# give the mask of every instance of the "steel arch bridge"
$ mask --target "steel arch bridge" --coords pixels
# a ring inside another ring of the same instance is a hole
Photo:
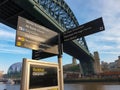
[[[69,30],[73,28],[78,26],[79,24],[73,13],[69,7],[65,2],[64,0],[1,0],[0,3],[0,21],[5,24],[10,26],[16,29],[17,25],[17,17],[20,16],[24,17],[37,23],[45,26],[59,33],[61,33],[65,31],[65,30]],[[85,37],[83,37],[76,40],[72,41],[69,42],[64,44],[65,50],[64,48],[64,52],[69,54],[78,59],[81,61],[81,64],[83,68],[84,73],[89,73],[94,72],[93,67],[93,58],[89,52],[86,42],[84,38]],[[72,52],[72,48],[76,49]],[[77,54],[76,54],[76,51],[81,53]],[[67,46],[70,45],[69,47]],[[79,47],[79,51],[78,49]]]
[[[76,18],[73,13],[69,7],[64,1],[65,0],[34,0],[43,7],[46,11],[48,13],[60,24],[64,29],[65,27],[65,30],[69,30],[73,28],[78,26],[79,24]],[[81,46],[82,46],[88,50],[88,48],[86,44],[86,42],[84,38],[84,37],[77,39]]]

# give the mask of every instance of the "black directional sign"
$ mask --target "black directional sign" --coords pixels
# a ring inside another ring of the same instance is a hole
[[[57,45],[54,46],[52,48],[49,48],[49,50],[46,51],[46,52],[44,52],[40,50],[32,50],[32,59],[39,60],[39,59],[48,58],[48,57],[56,56],[57,51],[56,51]],[[50,51],[49,53],[48,51]],[[51,53],[52,52],[52,53]]]
[[[81,25],[78,27],[71,29],[73,30],[68,30],[63,33],[63,39],[64,41],[68,41],[72,40],[85,36],[98,32],[103,31],[105,29],[102,18],[98,18],[98,19],[92,21],[85,24]]]
[[[17,28],[16,41],[16,46],[28,48],[34,50],[39,50],[45,52],[51,53],[58,54],[58,45],[54,44],[58,41],[56,41],[57,39],[57,35],[59,35],[55,32],[47,28],[37,24],[33,22],[22,17],[18,17],[18,24]],[[52,48],[53,47],[55,48]]]

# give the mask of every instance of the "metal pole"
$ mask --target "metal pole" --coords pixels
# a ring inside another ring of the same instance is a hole
[[[59,33],[58,38],[58,49],[59,53],[58,58],[59,70],[59,74],[60,86],[60,90],[64,90],[64,85],[63,76],[63,72],[62,59],[63,48],[63,44],[61,42],[61,35]]]
[[[60,58],[58,55],[58,59],[59,69],[59,74],[60,86],[60,90],[64,90],[64,85],[63,82],[64,84],[63,77],[63,72],[62,59],[62,55]]]

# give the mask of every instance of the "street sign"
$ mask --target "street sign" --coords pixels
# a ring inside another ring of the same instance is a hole
[[[40,50],[32,50],[32,59],[39,60],[40,59],[48,58],[48,57],[56,56],[57,51],[55,51],[57,47],[57,45],[53,46],[52,48],[48,48],[52,50],[49,50],[50,52],[47,52],[48,50],[46,52],[44,52]],[[51,53],[52,52],[52,53]]]
[[[68,41],[72,40],[85,36],[98,32],[103,31],[105,29],[102,18],[98,18],[98,19],[92,21],[85,24],[81,25],[78,27],[74,28],[70,30],[65,31],[63,34],[63,39],[64,41]]]
[[[56,42],[58,34],[55,32],[47,28],[37,24],[33,22],[22,17],[18,17],[18,24],[17,28],[16,41],[16,46],[28,48],[34,50],[39,50],[44,52],[48,52],[56,54],[58,54],[58,46],[56,44],[57,40]],[[53,51],[52,47],[55,47]]]

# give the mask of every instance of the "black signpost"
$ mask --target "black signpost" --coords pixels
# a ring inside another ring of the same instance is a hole
[[[79,26],[70,30],[65,31],[63,34],[63,42],[70,41],[81,37],[89,35],[95,33],[102,31],[105,29],[102,18],[98,18],[98,19],[92,21],[85,24]]]
[[[63,42],[71,41],[72,40],[85,36],[98,32],[103,31],[105,29],[102,18],[99,18],[97,19],[82,25],[79,25],[81,26],[66,31],[62,33],[64,34],[57,34],[57,33],[52,31],[49,29],[37,24],[33,22],[28,20],[21,17],[18,18],[18,23],[16,39],[16,46],[22,47],[29,48],[33,50],[32,57],[34,59],[38,59],[45,58],[51,56],[58,55],[59,74],[60,85],[59,90],[64,90],[63,79],[63,73],[62,60],[63,46]],[[31,85],[35,82],[30,81],[30,85]],[[35,85],[37,84],[39,83],[35,83]],[[33,84],[32,89],[34,86]],[[32,65],[31,68],[33,68]],[[55,84],[56,86],[56,83]]]
[[[63,75],[63,70],[62,61],[63,47],[63,43],[61,41],[61,34],[59,34],[58,37],[58,52],[59,50],[58,59],[59,70],[59,74],[60,86],[60,90],[64,90],[64,86]]]
[[[102,18],[99,18],[97,19],[82,25],[78,27],[71,30],[69,30],[64,32],[63,35],[60,35],[59,33],[58,40],[58,49],[59,53],[58,56],[58,60],[60,72],[60,90],[64,90],[63,79],[63,73],[62,60],[62,56],[63,46],[63,42],[70,41],[84,36],[92,34],[98,32],[103,31],[105,29],[104,26]]]

